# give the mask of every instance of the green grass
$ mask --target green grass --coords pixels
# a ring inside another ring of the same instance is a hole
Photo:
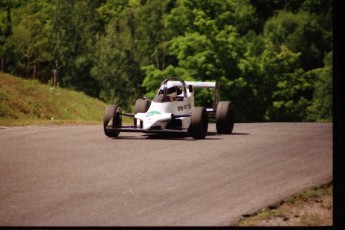
[[[330,225],[332,222],[332,216],[333,204],[332,200],[333,194],[333,187],[331,183],[330,184],[316,188],[312,188],[292,196],[290,196],[275,205],[264,208],[251,216],[240,219],[234,226],[317,226]]]
[[[5,126],[39,125],[64,124],[102,124],[104,110],[106,105],[101,101],[90,97],[82,93],[57,87],[52,87],[49,85],[42,84],[36,80],[27,80],[20,78],[11,76],[0,72],[0,125]]]

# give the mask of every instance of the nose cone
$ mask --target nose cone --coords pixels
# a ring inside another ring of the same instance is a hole
[[[143,121],[143,129],[150,129],[160,127],[158,128],[164,129],[167,123],[167,121],[171,119],[171,113],[161,113],[157,111],[150,111],[146,113],[138,113],[135,117],[140,120]]]

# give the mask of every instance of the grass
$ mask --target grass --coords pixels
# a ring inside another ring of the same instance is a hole
[[[106,104],[98,99],[87,96],[84,93],[43,84],[36,80],[29,80],[16,77],[0,72],[0,126],[17,126],[40,125],[93,125],[102,124]],[[123,117],[123,124],[132,124],[131,118]]]
[[[90,97],[82,93],[57,87],[52,87],[49,85],[42,84],[36,80],[27,80],[16,77],[0,72],[0,125],[5,126],[41,125],[62,124],[101,124],[103,117],[105,105],[102,101]]]
[[[301,193],[288,197],[279,203],[265,208],[252,215],[241,218],[234,226],[331,226],[333,223],[333,188],[332,183],[318,188],[309,189]]]

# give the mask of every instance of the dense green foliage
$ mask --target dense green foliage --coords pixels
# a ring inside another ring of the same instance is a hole
[[[234,101],[237,121],[332,121],[332,17],[333,12],[331,0],[194,0],[59,0],[53,1],[5,0],[0,2],[0,57],[1,71],[26,78],[57,82],[60,86],[79,90],[107,102],[115,102],[125,109],[130,109],[137,98],[145,95],[152,97],[163,78],[178,76],[186,80],[212,81],[217,79],[221,84],[221,99]],[[203,90],[197,94],[197,102],[204,104],[209,104],[209,91]]]

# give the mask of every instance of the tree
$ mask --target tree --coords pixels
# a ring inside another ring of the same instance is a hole
[[[12,21],[12,34],[7,38],[7,43],[11,48],[15,58],[11,60],[15,63],[16,67],[13,72],[28,78],[37,78],[43,79],[44,73],[40,74],[40,67],[46,65],[51,59],[48,42],[48,35],[50,31],[49,23],[50,19],[48,14],[42,9],[49,8],[49,3],[48,5],[43,2],[29,2],[20,7],[13,9],[15,16]]]
[[[165,68],[167,59],[165,42],[168,36],[163,27],[163,14],[171,8],[170,1],[131,1],[119,3],[115,1],[106,3],[99,8],[99,12],[102,12],[101,18],[108,22],[104,35],[100,35],[97,40],[95,56],[95,62],[91,72],[92,76],[98,81],[101,87],[100,98],[106,101],[114,101],[126,109],[130,109],[131,105],[136,99],[144,94],[144,90],[141,85],[146,73],[140,67],[148,65],[154,65],[158,68]]]
[[[109,102],[115,102],[126,109],[128,104],[130,104],[137,95],[138,83],[136,83],[140,78],[141,73],[138,61],[138,53],[135,52],[136,46],[135,42],[136,38],[135,33],[136,23],[135,16],[138,5],[134,2],[132,6],[122,7],[123,11],[113,10],[118,13],[116,14],[106,27],[104,36],[100,35],[97,40],[96,44],[95,61],[94,65],[91,70],[92,77],[97,80],[101,88],[99,96],[102,99]]]
[[[51,37],[51,51],[53,54],[54,60],[52,64],[52,69],[55,69],[58,73],[61,85],[67,87],[83,91],[92,96],[97,97],[99,92],[98,82],[90,76],[90,72],[93,65],[94,46],[96,42],[97,31],[102,31],[102,25],[97,13],[97,9],[99,5],[98,1],[67,0],[69,1],[59,0],[54,2],[55,12],[53,17],[53,21]]]
[[[0,71],[5,71],[6,54],[8,54],[8,50],[9,50],[7,42],[8,37],[12,34],[12,24],[11,15],[12,5],[10,0],[6,0],[8,1],[2,1],[0,4]]]
[[[283,44],[290,48],[295,52],[301,52],[301,59],[302,66],[305,71],[320,67],[323,65],[322,61],[326,52],[332,49],[332,23],[329,19],[325,21],[323,17],[303,11],[296,13],[285,11],[280,11],[278,15],[268,20],[265,25],[264,30],[264,36],[272,41],[278,49]]]
[[[152,89],[151,81],[158,85],[158,79],[160,80],[168,74],[178,73],[180,77],[185,79],[204,80],[214,80],[227,81],[235,79],[239,76],[240,72],[238,66],[238,62],[244,51],[244,45],[240,36],[240,33],[244,33],[249,29],[248,25],[255,19],[248,16],[253,12],[251,7],[248,2],[228,1],[189,1],[181,0],[176,2],[176,7],[171,10],[165,17],[165,27],[171,38],[167,43],[168,55],[175,57],[177,61],[168,64],[167,70],[158,70],[149,66],[145,68],[146,76],[144,83],[148,90]],[[205,91],[198,94],[197,99],[205,105],[209,102],[204,100],[209,92]],[[227,88],[222,87],[224,99],[228,97]],[[237,27],[241,28],[239,33]]]
[[[333,113],[332,114],[333,108],[332,97],[333,93],[332,84],[332,79],[333,74],[332,67],[332,58],[333,52],[329,52],[325,57],[324,62],[324,67],[312,70],[306,73],[312,78],[315,79],[313,87],[314,87],[313,99],[311,105],[307,109],[308,114],[307,119],[313,121],[324,121],[331,122]]]

